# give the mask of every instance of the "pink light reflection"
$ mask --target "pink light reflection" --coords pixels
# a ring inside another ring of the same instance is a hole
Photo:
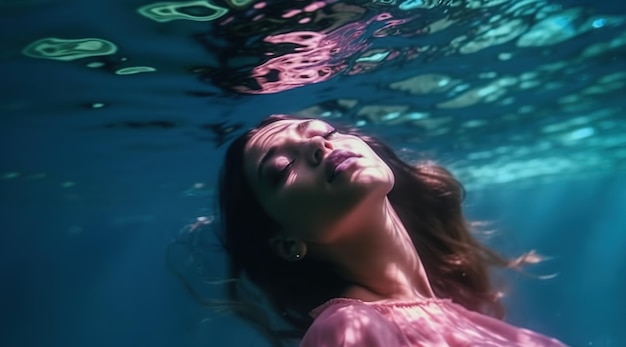
[[[308,5],[304,8],[305,13],[306,12],[313,12],[324,7],[326,4],[326,3],[322,1],[318,1]]]
[[[313,31],[299,31],[267,36],[264,41],[277,45],[284,44],[295,44],[299,46],[291,52],[272,58],[252,70],[251,75],[262,89],[253,91],[244,86],[235,87],[238,91],[247,93],[262,94],[274,93],[307,85],[326,81],[336,74],[345,70],[347,66],[346,61],[356,54],[367,49],[370,45],[363,36],[366,27],[372,20],[365,22],[356,22],[345,25],[327,34]]]
[[[292,10],[291,10],[282,15],[283,18],[290,18],[295,16],[301,13],[303,11],[299,9],[294,9]]]

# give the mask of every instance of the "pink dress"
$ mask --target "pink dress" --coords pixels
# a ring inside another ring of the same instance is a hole
[[[310,314],[315,320],[301,341],[300,347],[458,347],[499,347],[508,346],[531,347],[561,347],[566,345],[557,340],[526,329],[516,327],[502,321],[464,308],[448,299],[434,299],[406,302],[366,302],[355,299],[340,298],[329,301],[313,310]]]

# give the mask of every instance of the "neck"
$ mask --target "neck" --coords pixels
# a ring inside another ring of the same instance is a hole
[[[330,260],[337,265],[337,271],[346,279],[354,284],[344,294],[345,296],[366,301],[393,300],[413,300],[434,297],[425,270],[406,228],[400,220],[386,197],[383,202],[374,210],[381,211],[377,214],[368,214],[369,218],[365,219],[360,218],[358,225],[354,227],[352,232],[344,233],[345,237],[333,241],[331,245],[325,245],[322,250],[318,250],[324,258]]]

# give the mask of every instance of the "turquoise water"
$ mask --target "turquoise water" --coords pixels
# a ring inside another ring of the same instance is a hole
[[[256,331],[229,317],[205,314],[165,266],[165,249],[191,223],[212,221],[215,178],[227,142],[270,113],[291,113],[350,123],[383,138],[410,160],[429,157],[450,168],[464,183],[468,192],[466,208],[469,218],[492,221],[490,227],[499,231],[488,243],[509,256],[534,248],[551,260],[530,269],[534,274],[557,275],[544,281],[506,273],[507,321],[552,335],[573,346],[626,346],[626,279],[626,99],[626,3],[614,1],[480,0],[258,1],[243,0],[156,2],[134,1],[0,0],[1,33],[0,96],[2,157],[0,171],[2,296],[0,346],[265,346]],[[204,273],[213,278],[222,274],[223,255],[217,250],[210,252]],[[206,286],[205,292],[218,297],[219,289]]]

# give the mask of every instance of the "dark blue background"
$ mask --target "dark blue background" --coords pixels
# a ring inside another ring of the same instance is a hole
[[[187,67],[206,63],[206,52],[189,40],[189,35],[207,24],[186,22],[161,25],[138,16],[134,10],[145,2],[65,1],[34,0],[22,2],[0,1],[1,34],[0,99],[0,176],[0,345],[9,347],[212,346],[265,346],[256,331],[231,317],[209,314],[193,301],[166,265],[166,248],[185,226],[213,212],[213,190],[224,147],[217,147],[201,126],[213,122],[252,124],[269,113],[292,113],[333,96],[383,100],[386,96],[367,83],[386,79],[385,72],[339,79],[271,95],[237,95],[224,92],[185,73]],[[509,322],[552,335],[574,346],[626,346],[626,304],[622,296],[626,289],[626,173],[623,155],[606,167],[554,175],[545,181],[530,179],[470,188],[466,204],[469,219],[490,220],[499,232],[489,243],[510,256],[533,248],[552,259],[528,271],[539,274],[559,273],[554,279],[540,280],[509,272],[505,273]],[[137,65],[157,66],[160,72],[123,76],[84,67],[85,61],[64,62],[27,58],[20,50],[35,39],[47,37],[99,37],[114,40],[122,51],[111,60],[126,57]],[[416,151],[435,149],[449,163],[464,159],[467,153],[453,146],[456,138],[443,136],[414,146]],[[516,143],[521,148],[541,139],[542,120],[534,119],[500,131],[508,136],[522,135],[527,142]],[[554,1],[566,7],[580,6],[624,18],[626,3],[607,1]],[[463,57],[464,66],[454,65],[460,57],[451,57],[429,70],[469,71],[486,68],[481,54]],[[599,107],[609,103],[621,111],[610,118],[624,126],[624,87],[608,98],[595,100]],[[497,106],[472,108],[472,114],[497,123]],[[137,128],[118,126],[129,121],[148,122],[164,120],[174,123],[172,127],[146,126]],[[490,148],[491,133],[471,133],[476,149]],[[563,44],[561,51],[602,40],[600,34]],[[396,128],[372,126],[367,129],[391,141]],[[197,90],[215,93],[215,97],[192,97],[182,91]],[[219,275],[224,259],[217,251],[211,264]],[[556,97],[535,95],[536,107]],[[566,121],[570,115],[555,113],[549,121]],[[616,53],[620,62],[607,68],[624,67],[623,50]],[[535,59],[551,58],[530,54],[526,62],[532,67]],[[218,288],[205,287],[206,294],[219,296]],[[586,68],[602,70],[606,65],[599,61]],[[603,35],[621,35],[624,25]],[[624,151],[623,139],[609,150]],[[106,103],[100,110],[88,107],[95,102]],[[411,96],[392,96],[408,103]],[[599,158],[608,155],[600,151],[595,154]]]

